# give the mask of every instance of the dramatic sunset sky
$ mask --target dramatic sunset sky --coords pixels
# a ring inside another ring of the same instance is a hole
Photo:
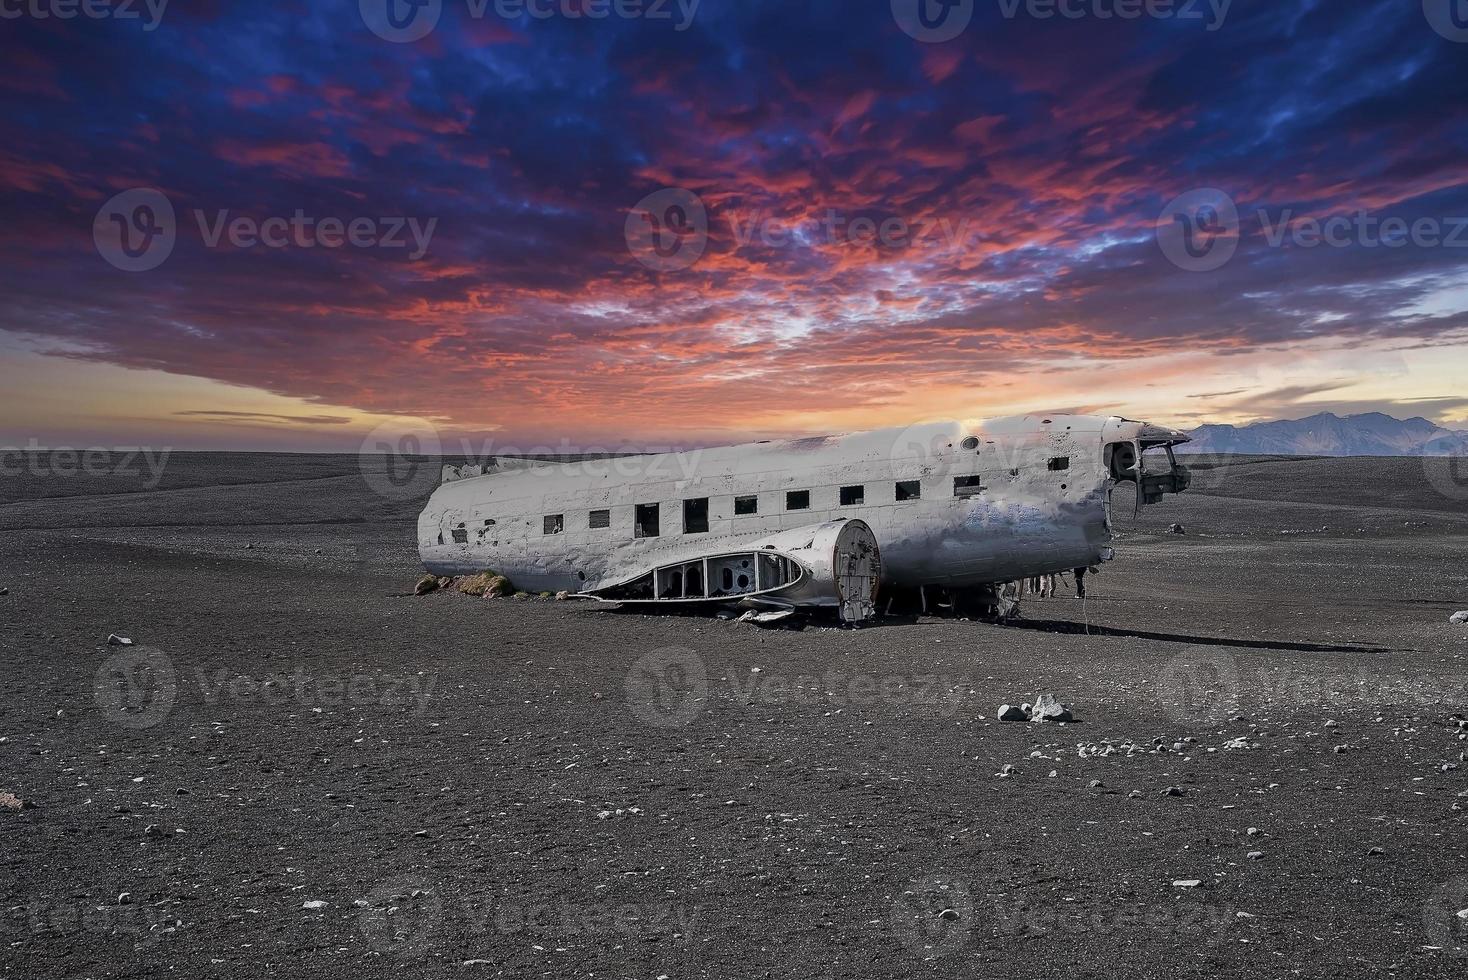
[[[0,444],[355,450],[373,428],[404,416],[508,446],[689,444],[1041,410],[1096,409],[1177,425],[1376,410],[1468,427],[1468,29],[1458,35],[1419,0],[1243,0],[1197,4],[1201,19],[1095,17],[1115,0],[1072,0],[1086,16],[1045,18],[1017,0],[968,0],[972,21],[952,40],[914,37],[891,0],[701,0],[690,22],[674,0],[666,18],[575,17],[591,0],[539,0],[551,15],[508,18],[469,0],[425,0],[438,22],[418,41],[388,39],[370,0],[172,0],[158,21],[106,18],[45,16],[66,0],[0,0],[3,112],[0,137],[0,385],[5,394]],[[410,247],[210,241],[222,221],[288,219],[300,212],[314,221],[410,217],[433,233],[419,259]],[[163,196],[176,214],[172,250],[148,271],[120,269],[106,235],[160,228],[121,193],[144,187]],[[1218,268],[1199,270],[1169,256],[1170,201],[1201,189],[1238,209],[1236,233],[1217,209],[1196,215],[1198,252],[1234,251]],[[1284,221],[1351,219],[1334,244],[1269,239]],[[1378,242],[1359,217],[1441,231],[1442,240]],[[665,189],[707,216],[669,211]]]

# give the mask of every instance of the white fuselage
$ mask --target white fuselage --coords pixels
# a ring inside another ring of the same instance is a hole
[[[528,591],[592,592],[631,580],[658,565],[731,549],[780,531],[844,517],[861,519],[873,529],[881,550],[883,582],[901,586],[978,586],[1092,566],[1110,557],[1111,446],[1129,443],[1140,457],[1142,431],[1167,431],[1114,417],[1053,415],[915,425],[907,428],[564,464],[504,463],[510,468],[440,485],[419,518],[418,537],[423,564],[434,574],[461,574],[493,569]]]

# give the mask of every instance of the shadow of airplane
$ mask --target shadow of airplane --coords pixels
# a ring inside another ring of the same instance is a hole
[[[1391,653],[1393,649],[1376,646],[1360,646],[1265,640],[1250,640],[1145,631],[1092,625],[1088,627],[1081,623],[1055,620],[1012,620],[1004,624],[1006,628],[1027,629],[1053,633],[1082,634],[1135,638],[1207,646],[1219,646],[1321,653]]]

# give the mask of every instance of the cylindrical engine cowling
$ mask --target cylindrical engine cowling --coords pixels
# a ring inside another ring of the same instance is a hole
[[[779,532],[755,543],[753,549],[774,551],[799,562],[805,573],[789,586],[760,597],[759,602],[800,607],[835,608],[845,622],[858,622],[873,618],[881,573],[880,550],[874,533],[863,520],[843,519]]]

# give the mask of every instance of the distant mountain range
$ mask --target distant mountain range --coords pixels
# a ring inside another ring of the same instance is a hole
[[[1243,426],[1210,423],[1191,431],[1193,441],[1178,448],[1179,453],[1225,453],[1259,455],[1377,456],[1445,456],[1468,455],[1468,432],[1445,429],[1424,418],[1399,420],[1378,412],[1342,417],[1329,413],[1322,413],[1304,419],[1258,422]]]

